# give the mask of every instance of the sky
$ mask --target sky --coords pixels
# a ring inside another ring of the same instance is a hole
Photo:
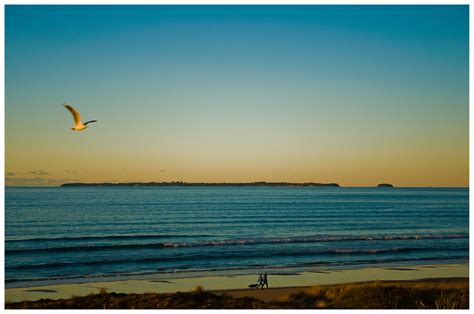
[[[460,187],[469,185],[469,33],[468,5],[438,6],[242,6],[99,6],[7,5],[5,13],[5,185],[56,185],[66,182],[148,182],[153,181],[226,182],[280,181],[293,182],[336,182],[343,186],[372,186],[385,182],[400,186]],[[86,131],[74,132],[71,114],[61,105],[66,102],[78,109],[84,120],[98,119]]]

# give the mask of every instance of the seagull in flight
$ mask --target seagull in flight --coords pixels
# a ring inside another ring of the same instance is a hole
[[[74,131],[81,131],[86,129],[87,128],[87,124],[95,122],[97,122],[97,120],[91,120],[84,123],[81,123],[81,120],[80,113],[67,103],[62,104],[69,110],[72,115],[74,119],[75,125],[73,128],[70,128]]]

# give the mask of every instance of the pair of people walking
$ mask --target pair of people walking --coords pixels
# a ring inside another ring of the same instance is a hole
[[[260,287],[262,290],[265,285],[267,289],[268,287],[268,280],[266,271],[263,275],[261,274],[260,273],[257,282],[257,290]]]

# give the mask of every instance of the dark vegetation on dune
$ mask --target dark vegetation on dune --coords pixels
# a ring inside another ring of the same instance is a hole
[[[468,279],[455,282],[411,282],[407,283],[375,282],[310,287],[301,292],[290,295],[278,301],[265,302],[254,298],[248,297],[235,298],[225,294],[208,292],[199,287],[194,291],[185,293],[161,294],[152,293],[136,294],[104,293],[92,294],[82,297],[75,297],[65,300],[56,300],[44,299],[36,301],[28,301],[12,303],[6,303],[6,309],[129,309],[270,309],[307,309],[311,308],[340,309],[469,309],[469,286]]]

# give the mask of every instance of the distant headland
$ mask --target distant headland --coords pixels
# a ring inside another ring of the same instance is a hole
[[[180,181],[174,181],[172,182],[147,182],[113,183],[65,183],[60,186],[63,187],[91,187],[89,186],[98,187],[137,187],[170,186],[182,186],[186,187],[191,186],[227,186],[236,187],[259,186],[282,187],[340,187],[340,185],[336,183],[315,183],[311,182],[303,183],[277,182],[267,182],[263,181],[261,182],[239,183],[192,183]]]
[[[377,187],[385,187],[391,188],[395,187],[391,184],[387,183],[381,183],[380,185],[379,183]]]

